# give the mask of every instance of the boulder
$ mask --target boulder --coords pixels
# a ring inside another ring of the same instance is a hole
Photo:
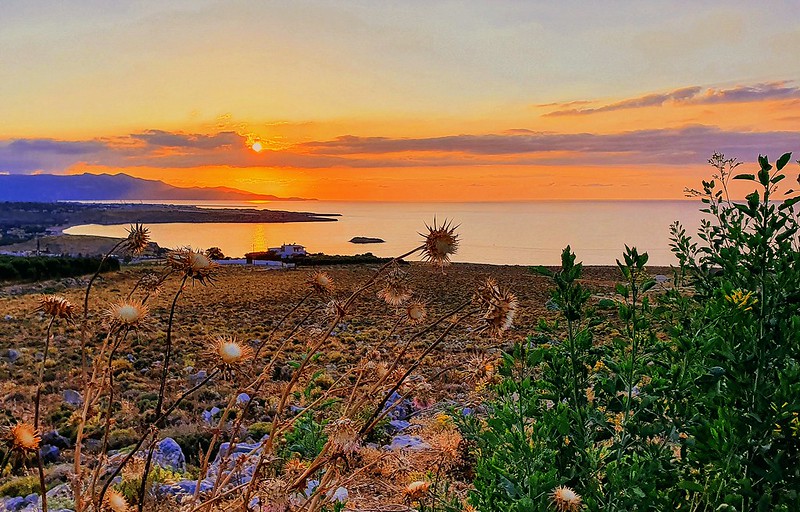
[[[49,445],[56,447],[60,449],[67,449],[71,447],[71,443],[70,440],[63,436],[61,436],[57,430],[53,430],[46,433],[42,436],[41,440],[42,444]]]
[[[15,349],[9,348],[6,352],[5,356],[4,356],[9,362],[13,363],[17,361],[20,357],[21,356],[20,352]]]
[[[157,447],[154,453],[154,462],[163,468],[181,472],[186,471],[186,460],[181,448],[174,439],[167,437],[158,443]]]
[[[72,406],[80,406],[83,402],[83,397],[77,390],[68,389],[63,392],[63,398],[64,402]]]
[[[59,460],[60,456],[60,450],[55,446],[44,444],[46,445],[42,445],[40,449],[43,462],[49,464],[55,463]]]

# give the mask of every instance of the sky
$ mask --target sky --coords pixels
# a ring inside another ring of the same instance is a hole
[[[3,0],[0,17],[0,173],[123,173],[182,186],[227,186],[260,193],[334,200],[420,201],[510,201],[540,199],[677,199],[711,173],[706,160],[716,151],[752,166],[760,152],[773,159],[790,150],[800,156],[800,10],[794,1],[697,0],[513,1],[328,1],[144,0],[127,2],[38,0]]]

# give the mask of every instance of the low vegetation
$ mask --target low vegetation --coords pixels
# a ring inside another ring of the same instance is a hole
[[[619,282],[610,286],[588,281],[577,256],[567,246],[558,269],[537,268],[526,276],[501,272],[478,279],[469,265],[447,266],[460,241],[452,224],[428,226],[420,246],[374,266],[338,267],[302,274],[246,270],[249,278],[271,276],[268,290],[243,278],[243,270],[223,269],[204,253],[177,249],[160,266],[124,271],[118,279],[92,280],[81,295],[40,297],[37,326],[18,321],[26,343],[39,332],[38,354],[19,348],[14,363],[28,369],[5,388],[4,413],[9,426],[3,450],[4,493],[11,495],[51,487],[56,467],[44,463],[41,438],[53,427],[65,438],[71,463],[65,478],[71,495],[56,498],[77,511],[180,510],[312,511],[385,506],[429,511],[662,510],[712,511],[797,510],[800,505],[800,293],[800,244],[794,192],[780,190],[791,155],[783,155],[773,166],[762,156],[756,174],[735,174],[737,162],[714,155],[715,176],[698,191],[709,215],[695,238],[673,224],[672,248],[679,262],[671,282],[653,279],[646,253],[627,246],[617,263]],[[119,247],[134,253],[148,246],[148,229],[135,224]],[[756,189],[741,204],[727,196],[730,179],[745,180]],[[69,404],[58,400],[62,380],[81,387]],[[523,279],[549,284],[550,299],[522,287]],[[401,259],[420,254],[433,266],[399,265]],[[15,395],[23,385],[32,391],[33,403]],[[265,316],[265,296],[274,302],[271,315]],[[166,450],[181,457],[165,464]],[[29,305],[25,298],[3,303]]]

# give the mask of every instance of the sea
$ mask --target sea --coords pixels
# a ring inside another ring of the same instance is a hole
[[[452,261],[508,265],[558,265],[563,248],[568,245],[586,265],[614,265],[627,245],[649,254],[649,265],[666,266],[678,263],[669,247],[669,224],[679,220],[689,233],[695,233],[704,214],[700,213],[701,203],[694,201],[574,201],[554,200],[550,201],[443,203],[294,201],[256,202],[200,201],[141,201],[145,203],[192,205],[209,208],[251,208],[332,214],[339,214],[336,222],[270,223],[254,224],[218,223],[191,224],[177,223],[148,225],[152,239],[165,248],[189,247],[200,249],[219,247],[227,257],[241,257],[246,253],[290,243],[302,244],[311,253],[351,255],[369,252],[382,257],[397,256],[419,245],[428,226],[448,222],[456,226],[460,244]],[[126,235],[126,225],[84,225],[67,228],[64,233],[121,237]],[[354,237],[378,237],[386,242],[378,244],[353,244],[348,241]]]

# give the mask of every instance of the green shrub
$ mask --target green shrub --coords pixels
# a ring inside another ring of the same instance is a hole
[[[37,476],[31,475],[29,476],[17,477],[1,485],[0,486],[0,496],[6,496],[10,497],[21,496],[27,496],[27,495],[40,492],[39,480]]]

